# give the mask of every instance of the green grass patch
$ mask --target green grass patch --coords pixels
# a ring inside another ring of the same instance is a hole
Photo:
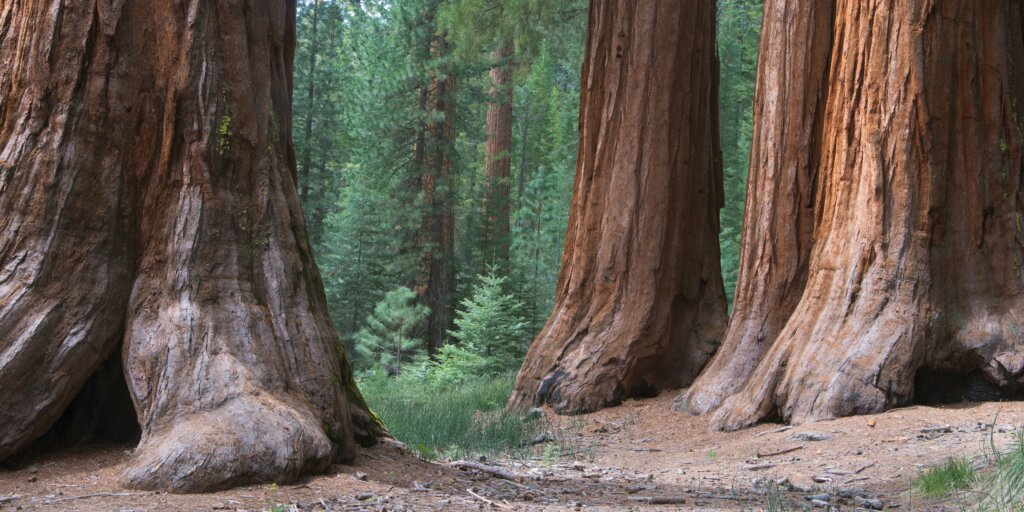
[[[530,453],[530,442],[542,429],[542,421],[534,419],[528,419],[519,413],[505,411],[505,405],[514,385],[514,376],[496,378],[471,379],[456,385],[443,386],[425,378],[396,378],[370,377],[360,380],[359,385],[370,408],[379,415],[393,436],[426,458],[466,458],[482,455],[490,457],[524,457]]]
[[[1007,453],[996,453],[994,447],[992,455],[995,459],[994,467],[982,478],[978,479],[972,490],[972,495],[978,500],[975,509],[981,512],[1019,512],[1024,511],[1024,430],[1018,434],[1016,443],[1012,450]]]
[[[924,471],[913,483],[914,493],[930,499],[942,498],[956,491],[967,489],[977,480],[977,474],[970,462],[963,458],[951,458],[941,464]]]

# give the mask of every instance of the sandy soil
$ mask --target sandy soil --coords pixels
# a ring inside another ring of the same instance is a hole
[[[328,474],[311,477],[295,485],[261,485],[202,495],[181,495],[128,491],[119,486],[120,473],[131,455],[131,446],[95,446],[40,455],[0,471],[0,510],[177,511],[210,510],[256,511],[357,510],[764,510],[770,501],[786,503],[786,510],[810,509],[809,494],[830,494],[830,504],[846,511],[865,506],[864,499],[881,501],[887,510],[929,510],[956,509],[955,504],[925,503],[906,492],[912,478],[922,469],[954,455],[970,457],[981,468],[993,446],[1003,451],[1016,440],[1015,426],[1024,424],[1024,402],[965,404],[943,407],[910,407],[879,414],[791,427],[768,424],[734,433],[710,432],[705,419],[670,411],[672,393],[592,414],[571,418],[547,416],[550,431],[558,441],[529,460],[482,462],[515,476],[513,481],[453,464],[421,461],[392,442],[364,452],[355,466],[334,466]]]

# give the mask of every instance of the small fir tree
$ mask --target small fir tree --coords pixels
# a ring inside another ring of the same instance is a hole
[[[415,362],[423,358],[424,342],[412,335],[419,330],[428,313],[427,307],[416,304],[415,292],[405,287],[400,287],[387,293],[366,319],[364,328],[355,334],[356,351],[367,365],[372,368],[382,368],[390,375],[400,375],[403,365]]]
[[[473,290],[471,296],[461,301],[455,320],[456,328],[449,334],[458,342],[443,347],[439,350],[436,372],[438,378],[457,381],[472,376],[494,376],[515,371],[521,363],[526,349],[527,333],[527,324],[522,315],[522,303],[504,291],[507,278],[498,274],[497,269],[492,267],[486,275],[478,276],[479,281]]]

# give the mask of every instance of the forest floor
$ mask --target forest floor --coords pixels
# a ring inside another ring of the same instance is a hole
[[[810,510],[809,496],[826,494],[830,504],[846,511],[884,504],[886,510],[959,510],[956,503],[924,502],[906,491],[919,471],[953,456],[966,457],[981,468],[994,449],[1005,450],[1017,440],[1016,426],[1024,425],[1024,402],[965,404],[936,407],[914,406],[877,414],[790,427],[768,424],[733,433],[711,432],[705,419],[670,411],[673,393],[656,398],[629,402],[617,408],[571,418],[547,416],[560,450],[537,448],[537,456],[528,460],[472,462],[484,471],[455,464],[420,460],[393,442],[363,452],[354,466],[333,466],[330,472],[293,485],[260,485],[201,495],[182,495],[129,491],[119,487],[119,476],[131,454],[130,446],[97,446],[40,455],[15,468],[0,469],[0,510],[92,510],[115,511],[272,510],[276,512],[299,510],[602,510]]]

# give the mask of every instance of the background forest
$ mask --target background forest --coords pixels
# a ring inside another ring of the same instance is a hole
[[[642,507],[932,509],[942,501],[960,510],[1024,510],[1024,129],[1017,109],[1024,92],[1024,16],[1021,2],[736,0],[300,0],[66,2],[23,0],[0,3],[0,397],[0,507],[192,510],[428,509]]]
[[[488,435],[474,437],[481,446],[466,446],[473,412],[499,410],[504,404],[529,343],[547,319],[553,305],[575,173],[578,136],[577,124],[587,8],[585,1],[513,0],[309,0],[299,3],[293,125],[301,199],[334,322],[349,350],[368,401],[397,436],[430,455],[454,445],[484,451],[517,444],[525,429],[518,421],[490,421]],[[726,204],[721,213],[722,267],[730,303],[735,284],[752,125],[752,108],[761,12],[761,0],[719,0],[718,47],[721,69],[720,104]]]

